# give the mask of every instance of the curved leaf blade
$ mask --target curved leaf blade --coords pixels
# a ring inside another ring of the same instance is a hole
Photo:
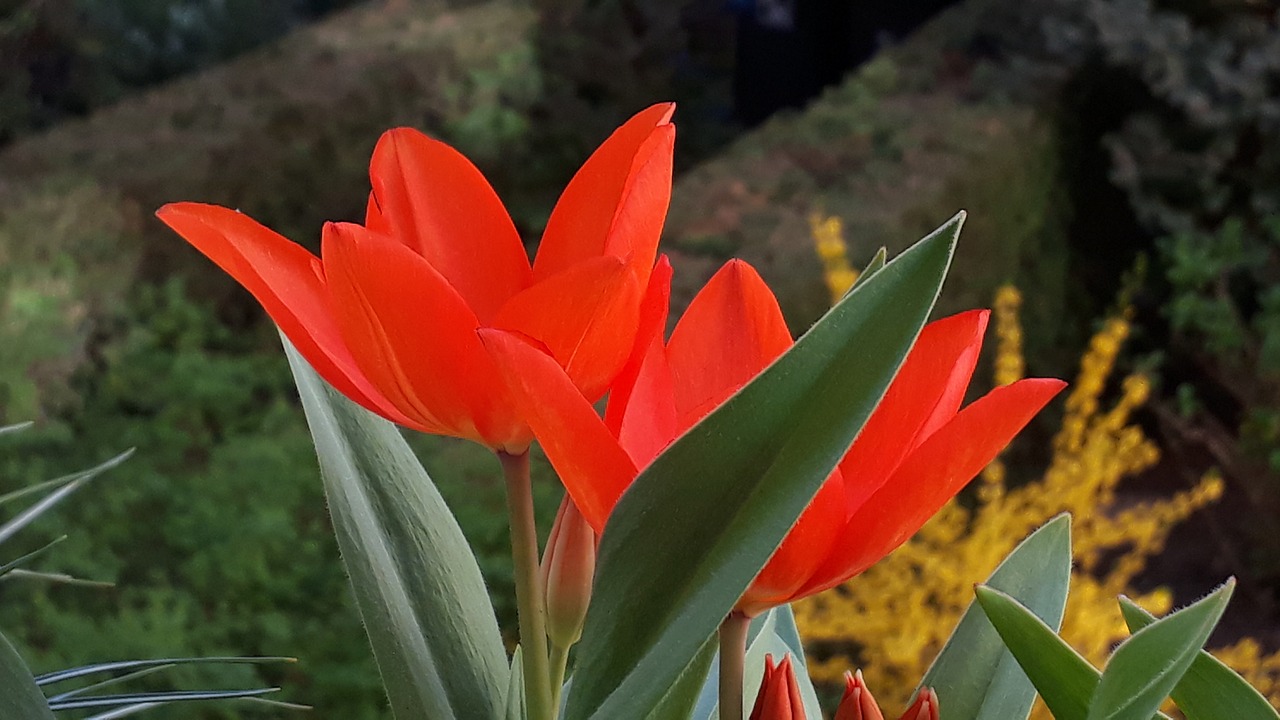
[[[751,382],[667,448],[634,482],[615,508],[601,539],[594,595],[578,650],[580,666],[592,671],[575,678],[566,707],[566,719],[639,720],[658,701],[728,613],[779,544],[849,446],[884,393],[932,309],[947,271],[963,217],[962,213],[874,273],[841,300],[788,351]]]
[[[703,695],[709,685],[709,681],[713,684],[718,675],[713,676],[711,671],[718,658],[717,644],[713,638],[708,638],[694,658],[681,674],[676,682],[652,711],[647,715],[646,720],[690,720],[694,715],[695,710],[703,701]]]
[[[54,720],[54,716],[28,668],[15,649],[4,636],[0,633],[0,718],[7,720]]]
[[[1170,694],[1188,720],[1236,720],[1240,718],[1255,718],[1259,720],[1280,720],[1280,715],[1264,696],[1232,669],[1202,649]],[[1155,622],[1156,618],[1127,598],[1120,596],[1120,602],[1122,613],[1131,632],[1135,633]]]
[[[1045,622],[1008,595],[995,589],[980,585],[976,589],[978,601],[985,614],[1049,708],[1056,720],[1085,720],[1090,702],[1099,681],[1100,673],[1064,641]]]
[[[1031,712],[1037,692],[975,600],[966,610],[959,623],[917,688],[931,686],[946,700],[941,712],[944,720],[1025,720]],[[1067,598],[1071,565],[1071,523],[1069,514],[1060,514],[1038,529],[1021,542],[1001,563],[987,581],[986,585],[1016,599],[1056,632],[1061,624]]]
[[[1087,720],[1147,720],[1154,715],[1195,659],[1225,610],[1235,585],[1234,579],[1230,579],[1212,593],[1193,604],[1152,623],[1121,643],[1109,660],[1090,704]]]
[[[499,631],[479,567],[452,513],[395,426],[355,405],[328,386],[285,339],[285,345],[320,461],[321,473],[339,546],[395,716],[401,720],[428,718],[501,719],[508,680],[508,666]]]

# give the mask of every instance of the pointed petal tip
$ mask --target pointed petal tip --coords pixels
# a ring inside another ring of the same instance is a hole
[[[167,203],[155,210],[154,214],[158,217],[162,219],[167,216],[181,211],[181,206],[189,204],[190,203],[176,202],[172,203]]]

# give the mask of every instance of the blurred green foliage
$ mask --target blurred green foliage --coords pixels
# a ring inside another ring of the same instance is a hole
[[[185,655],[278,654],[298,656],[299,664],[264,669],[265,681],[285,687],[285,698],[316,705],[318,717],[385,718],[381,687],[347,585],[330,528],[313,451],[284,357],[270,327],[232,328],[186,296],[178,282],[159,287],[142,286],[116,319],[109,340],[94,352],[92,370],[75,377],[78,404],[8,442],[0,459],[0,492],[64,472],[133,445],[139,452],[108,480],[38,523],[23,541],[35,547],[62,533],[71,535],[40,568],[115,583],[111,590],[11,581],[0,585],[0,623],[37,671],[115,658]],[[480,448],[455,440],[417,436],[411,440],[456,513],[484,568],[504,628],[514,628],[513,594],[502,486],[496,462]],[[250,668],[197,668],[175,675],[178,685],[227,686],[251,683]],[[249,704],[155,712],[155,717],[209,718],[266,717]],[[559,500],[546,463],[537,462],[537,502],[545,532]]]
[[[1240,467],[1227,470],[1256,486],[1274,486],[1274,473],[1280,472],[1280,93],[1280,15],[1264,4],[1217,1],[1198,3],[1153,2],[1149,0],[1067,0],[1073,11],[1049,26],[1051,43],[1088,57],[1084,72],[1123,90],[1117,125],[1103,140],[1110,157],[1110,180],[1125,192],[1134,215],[1155,238],[1156,273],[1150,292],[1169,328],[1171,371],[1189,378],[1179,390],[1180,406],[1206,411],[1237,435]],[[1193,389],[1202,402],[1191,402]]]
[[[354,0],[0,0],[0,143],[69,115],[78,115],[116,100],[128,92],[227,58],[282,35],[291,28]]]

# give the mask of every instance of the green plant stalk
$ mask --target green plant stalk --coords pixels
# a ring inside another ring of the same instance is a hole
[[[523,655],[523,679],[529,720],[553,720],[555,713],[551,690],[544,608],[538,560],[538,545],[534,513],[528,455],[527,451],[518,455],[498,453],[504,472],[510,526],[520,639]]]
[[[552,706],[558,711],[560,704],[561,693],[566,672],[569,653],[569,647],[552,643],[550,654],[551,673],[550,677],[552,701]]]
[[[743,693],[746,648],[750,619],[744,614],[735,610],[723,622],[719,630],[720,654],[719,681],[719,720],[744,720]]]

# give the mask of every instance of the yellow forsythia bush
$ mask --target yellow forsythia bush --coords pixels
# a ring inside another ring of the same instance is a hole
[[[1101,398],[1131,324],[1127,307],[1106,322],[1090,342],[1066,403],[1066,413],[1053,444],[1053,456],[1045,473],[1037,480],[1010,489],[1005,482],[1005,467],[997,460],[981,474],[974,501],[953,501],[902,548],[851,582],[793,606],[801,632],[808,642],[810,672],[817,682],[837,683],[848,668],[861,667],[869,685],[886,704],[904,703],[972,599],[974,583],[988,576],[1022,538],[1059,512],[1072,512],[1075,565],[1062,635],[1099,667],[1115,643],[1128,634],[1115,599],[1122,592],[1157,615],[1170,611],[1172,598],[1166,588],[1139,594],[1130,585],[1150,557],[1161,552],[1174,525],[1222,494],[1223,480],[1211,473],[1189,490],[1155,501],[1121,507],[1115,502],[1118,483],[1154,465],[1160,450],[1130,418],[1148,399],[1151,384],[1140,372],[1125,377],[1119,399],[1106,405]],[[1024,370],[1019,313],[1021,298],[1015,287],[999,289],[993,310],[997,347],[995,382],[1006,385],[1022,377]],[[1248,639],[1218,654],[1274,700],[1280,689],[1280,655],[1264,656],[1257,643]],[[826,268],[842,268],[832,238],[840,224],[815,218],[812,232]],[[835,286],[850,275],[826,277],[834,298],[848,288]],[[841,257],[847,253],[842,237],[838,238]]]

